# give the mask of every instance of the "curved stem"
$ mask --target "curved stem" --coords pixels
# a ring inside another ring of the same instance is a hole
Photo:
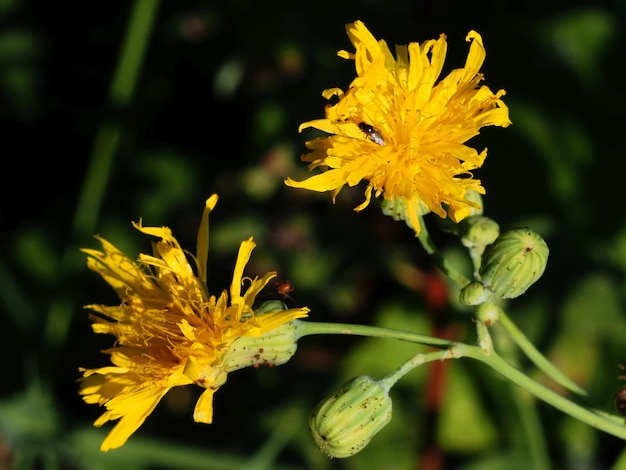
[[[499,323],[506,331],[510,337],[515,343],[537,367],[556,382],[567,390],[579,396],[583,397],[587,397],[587,392],[575,383],[558,369],[540,352],[536,348],[509,318],[504,311],[500,311],[499,316]]]
[[[382,379],[381,382],[389,389],[399,380],[410,371],[421,365],[438,360],[444,360],[449,358],[449,350],[444,350],[442,351],[437,351],[426,353],[421,353],[414,356],[405,362],[397,369]]]
[[[626,427],[623,423],[623,418],[615,416],[590,408],[584,407],[538,383],[510,364],[497,354],[485,355],[479,347],[460,344],[453,346],[455,352],[454,357],[468,357],[481,361],[495,370],[510,381],[525,389],[540,399],[570,416],[595,428],[620,438],[626,440]]]
[[[463,287],[470,282],[467,278],[450,265],[444,256],[440,252],[430,237],[422,217],[420,215],[420,225],[421,227],[418,239],[426,251],[432,258],[441,271],[448,277],[461,287]]]
[[[536,397],[529,393],[528,391],[509,382],[509,386],[513,400],[517,410],[517,415],[514,426],[516,431],[520,431],[528,450],[528,454],[532,463],[532,468],[549,470],[551,468],[547,442],[545,433],[539,415]],[[505,331],[499,329],[494,331],[494,341],[500,356],[506,360],[509,364],[516,365],[522,353]]]
[[[576,403],[533,380],[493,351],[488,356],[480,347],[441,339],[406,331],[361,325],[326,323],[318,323],[301,321],[299,327],[299,337],[316,334],[335,334],[356,335],[401,340],[429,346],[448,349],[437,354],[424,354],[409,361],[415,361],[414,367],[426,358],[431,361],[436,358],[447,359],[466,357],[478,360],[489,366],[511,382],[525,389],[529,392],[550,405],[574,418],[595,428],[619,438],[626,440],[626,426],[624,426],[622,417],[591,408],[587,408]],[[401,366],[400,370],[410,366],[410,364]]]

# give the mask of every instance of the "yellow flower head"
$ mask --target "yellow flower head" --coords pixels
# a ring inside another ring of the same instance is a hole
[[[365,192],[365,201],[354,209],[359,212],[369,204],[372,195],[391,201],[402,200],[406,205],[410,225],[420,234],[419,215],[431,211],[443,218],[449,216],[455,223],[468,216],[475,203],[467,200],[467,191],[472,190],[485,194],[480,182],[472,178],[471,171],[481,166],[486,156],[486,149],[479,153],[465,143],[487,125],[506,127],[510,124],[508,109],[501,99],[505,92],[501,90],[494,94],[489,88],[480,84],[483,77],[479,70],[486,56],[481,36],[473,30],[465,38],[471,43],[465,65],[438,81],[444,62],[447,47],[445,34],[421,44],[411,43],[407,46],[397,46],[395,59],[384,40],[376,40],[360,20],[347,25],[348,34],[356,52],[339,51],[339,57],[355,60],[357,75],[346,92],[336,88],[325,90],[322,95],[327,99],[337,95],[337,104],[325,106],[325,118],[302,123],[300,130],[312,127],[332,135],[306,142],[311,151],[303,156],[303,160],[310,162],[309,169],[319,168],[324,172],[299,182],[287,178],[286,185],[322,192],[332,190],[333,200],[344,185],[354,186],[364,179],[369,182]]]
[[[90,305],[86,307],[100,315],[92,315],[94,332],[114,335],[117,339],[115,346],[105,351],[110,355],[112,365],[95,369],[82,369],[81,394],[86,403],[104,405],[107,409],[94,423],[97,427],[111,420],[119,420],[102,444],[101,450],[105,451],[122,446],[153,410],[161,399],[173,386],[196,384],[206,389],[197,401],[193,420],[211,424],[213,412],[212,397],[216,390],[225,383],[228,372],[232,371],[225,360],[230,346],[238,339],[261,336],[293,320],[308,315],[308,308],[281,310],[256,315],[252,308],[257,294],[277,274],[271,271],[260,278],[243,278],[243,271],[255,246],[252,239],[242,242],[236,262],[229,296],[225,289],[218,297],[208,294],[205,271],[208,254],[208,215],[217,202],[217,194],[207,200],[199,231],[196,258],[197,276],[184,253],[168,227],[143,227],[141,223],[133,225],[141,232],[161,239],[154,244],[154,255],[141,254],[136,263],[107,241],[99,238],[104,251],[84,249],[88,256],[88,267],[101,275],[119,295],[121,302],[118,306]],[[250,283],[242,294],[243,282]]]

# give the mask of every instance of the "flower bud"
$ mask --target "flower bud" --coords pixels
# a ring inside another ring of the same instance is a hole
[[[540,278],[545,269],[549,252],[548,246],[542,238],[530,229],[525,228],[507,231],[498,237],[495,242],[486,249],[479,272],[483,284],[498,296],[502,298],[514,298],[520,296],[535,282]]]
[[[471,282],[461,289],[459,297],[461,304],[469,306],[473,306],[481,304],[491,299],[493,294],[490,290],[486,289],[482,283],[477,281]]]
[[[461,243],[466,247],[474,251],[478,254],[482,254],[486,246],[490,245],[496,240],[500,233],[498,223],[487,217],[486,216],[471,216],[461,222]]]
[[[466,193],[465,198],[467,201],[476,205],[476,207],[471,207],[471,211],[469,217],[475,216],[479,216],[483,215],[484,207],[483,199],[480,193],[474,190],[468,190]]]
[[[334,394],[321,401],[310,414],[309,425],[315,444],[326,454],[330,457],[343,458],[351,456],[362,450],[379,431],[390,422],[392,414],[392,403],[388,393],[388,388],[381,383],[366,376],[359,376],[348,381]]]
[[[494,325],[498,320],[501,310],[501,308],[495,304],[488,302],[479,305],[476,310],[476,319],[481,322],[488,327]]]
[[[406,202],[404,198],[396,198],[391,200],[387,199],[383,199],[381,202],[381,212],[385,215],[392,217],[396,221],[404,221],[411,229],[415,229],[410,221],[412,217],[407,211]],[[420,200],[417,217],[424,215],[430,212],[430,210],[426,204],[421,201]]]
[[[264,365],[275,366],[284,364],[295,354],[299,337],[299,327],[301,323],[297,320],[293,320],[265,333],[259,336],[241,336],[233,342],[223,357],[222,367],[227,373],[250,366],[257,367]]]
[[[254,310],[254,315],[257,316],[282,310],[286,310],[287,306],[280,300],[269,300],[260,305],[259,307]]]

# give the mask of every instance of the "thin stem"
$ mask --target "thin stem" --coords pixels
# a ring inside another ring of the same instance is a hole
[[[518,424],[523,431],[532,464],[532,468],[537,470],[546,469],[550,469],[550,463],[546,443],[545,434],[538,416],[535,397],[530,394],[525,390],[510,383],[509,385],[512,389],[513,400],[517,409],[519,419]]]
[[[515,343],[537,367],[556,382],[567,390],[579,396],[583,397],[587,397],[587,392],[575,383],[558,369],[540,352],[536,348],[509,318],[504,311],[500,311],[499,316],[499,323],[506,331],[510,337]]]
[[[539,417],[536,397],[535,397],[526,390],[510,382],[508,383],[515,404],[517,409],[517,417],[514,425],[516,430],[521,430],[534,469],[550,469],[549,461],[550,462],[547,446],[546,436]],[[499,329],[494,332],[494,341],[500,356],[510,364],[516,365],[521,352],[505,331]]]
[[[440,348],[448,348],[455,344],[453,341],[446,340],[439,338],[406,331],[364,325],[333,323],[315,322],[301,321],[299,325],[299,337],[320,334],[328,334],[349,335],[384,338],[406,341],[418,344]]]
[[[103,119],[97,131],[82,190],[74,217],[73,226],[74,233],[80,236],[93,233],[98,219],[100,210],[113,165],[115,155],[125,127],[118,117],[119,113],[127,107],[137,86],[139,73],[146,51],[159,3],[157,0],[136,0],[132,6],[122,49],[109,91],[109,115]]]
[[[481,361],[495,370],[507,379],[525,389],[540,399],[570,416],[595,428],[622,439],[626,440],[626,427],[623,423],[623,418],[606,414],[598,410],[584,407],[559,394],[535,381],[507,362],[496,353],[486,356],[478,346],[473,346],[458,344],[453,347],[456,357],[468,357]]]
[[[388,388],[391,388],[396,382],[409,372],[417,367],[427,363],[439,360],[444,360],[450,358],[448,349],[441,351],[437,351],[426,353],[421,353],[417,354],[402,364],[401,366],[380,381]]]
[[[488,328],[482,321],[476,320],[476,324],[478,344],[481,349],[486,355],[490,355],[494,352],[494,348],[492,339],[490,334]]]
[[[78,249],[72,242],[93,234],[100,215],[100,211],[113,166],[114,157],[124,132],[124,127],[119,118],[120,112],[126,109],[138,82],[138,74],[142,64],[156,12],[159,4],[159,0],[135,0],[130,10],[128,23],[124,37],[123,45],[109,90],[108,103],[109,113],[102,120],[96,132],[90,157],[73,218],[72,232],[73,238],[69,239],[62,259],[63,269],[59,269],[59,273],[67,275],[77,267],[76,256]],[[47,314],[44,340],[48,345],[60,346],[69,334],[69,328],[74,312],[74,305],[62,296],[54,299]]]
[[[515,384],[525,389],[529,392],[550,405],[574,418],[595,428],[619,438],[626,440],[626,428],[621,417],[591,408],[586,408],[576,403],[533,380],[494,352],[488,355],[478,346],[454,342],[406,331],[361,325],[325,323],[318,323],[302,321],[299,328],[299,337],[316,334],[336,334],[355,335],[393,339],[411,342],[424,345],[448,349],[439,353],[442,359],[448,359],[466,357],[475,359],[487,365]],[[434,354],[425,357],[436,358]],[[424,359],[414,359],[418,362]]]
[[[459,287],[463,287],[470,282],[467,278],[450,265],[444,256],[440,252],[430,237],[422,217],[420,217],[420,232],[418,236],[418,239],[426,251],[432,258],[442,272],[448,277],[456,283]]]

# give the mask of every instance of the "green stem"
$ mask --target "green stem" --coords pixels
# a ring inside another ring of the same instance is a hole
[[[449,348],[455,344],[453,341],[446,340],[439,338],[401,330],[390,329],[364,325],[333,323],[315,322],[301,321],[299,324],[299,337],[320,334],[326,334],[349,335],[384,338],[399,340],[440,348]]]
[[[508,383],[515,404],[517,409],[517,416],[514,420],[514,427],[516,431],[520,431],[528,451],[532,463],[531,467],[534,469],[550,469],[550,461],[545,433],[541,422],[539,416],[536,398],[526,390],[510,382]],[[494,341],[499,354],[503,358],[510,364],[516,365],[521,352],[512,340],[502,328],[494,331]]]
[[[558,369],[540,352],[536,348],[508,317],[504,311],[500,311],[499,316],[499,323],[506,331],[510,337],[515,343],[537,367],[556,382],[567,390],[579,396],[583,397],[587,397],[587,392],[575,383]]]
[[[517,414],[520,420],[515,423],[522,429],[532,464],[532,468],[537,470],[546,469],[550,469],[550,463],[549,456],[546,444],[545,434],[537,413],[536,399],[525,390],[512,384],[509,384],[512,389],[513,400],[517,409]]]
[[[490,334],[488,328],[482,321],[476,320],[476,324],[478,344],[484,354],[489,355],[494,352],[494,348],[492,339]]]
[[[124,130],[123,125],[117,115],[127,107],[137,86],[139,73],[144,57],[159,2],[155,0],[136,0],[131,11],[122,49],[109,91],[109,105],[111,112],[104,118],[97,131],[82,190],[74,217],[73,226],[74,233],[80,236],[94,232],[107,185],[113,165],[114,157]]]
[[[397,369],[381,380],[382,383],[389,389],[406,374],[417,367],[427,363],[439,360],[440,361],[449,358],[449,350],[443,350],[441,351],[437,351],[426,353],[420,353],[414,356],[405,362]]]
[[[495,352],[487,357],[478,346],[473,346],[458,344],[453,347],[455,357],[467,357],[475,359],[488,365],[510,381],[523,388],[550,405],[574,418],[595,428],[620,438],[626,440],[626,427],[623,423],[623,418],[607,414],[601,411],[584,407],[559,394],[535,381],[507,362]]]
[[[455,282],[458,286],[462,288],[470,282],[467,278],[450,265],[444,256],[440,252],[430,237],[422,217],[420,217],[420,225],[421,227],[418,239],[426,251],[432,258],[442,272],[448,277]]]
[[[495,352],[488,355],[479,347],[450,341],[406,331],[361,325],[326,323],[318,323],[301,321],[299,329],[299,337],[317,334],[332,334],[355,335],[401,340],[429,346],[448,349],[440,358],[447,359],[466,357],[475,359],[487,365],[515,384],[521,387],[550,405],[574,418],[595,428],[619,438],[626,440],[626,427],[623,423],[623,417],[612,415],[602,411],[584,407],[538,383],[510,364]],[[428,358],[436,358],[434,355],[424,355]]]

